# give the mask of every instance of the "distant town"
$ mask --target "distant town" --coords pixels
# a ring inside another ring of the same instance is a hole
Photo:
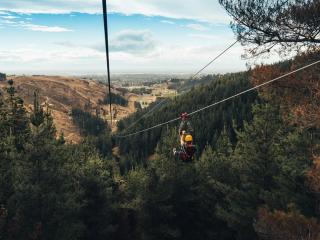
[[[112,85],[114,89],[120,92],[122,96],[129,94],[129,102],[134,100],[135,102],[139,104],[139,108],[143,109],[160,99],[167,98],[172,98],[178,95],[177,83],[177,79],[186,79],[190,78],[190,74],[177,74],[173,75],[163,74],[116,74],[112,76]],[[76,76],[85,80],[93,80],[98,81],[102,83],[107,83],[107,77],[103,75],[89,75],[85,76]],[[179,80],[180,84],[184,80]]]

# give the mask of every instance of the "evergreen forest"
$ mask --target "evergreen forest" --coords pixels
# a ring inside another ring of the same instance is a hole
[[[183,163],[172,155],[172,148],[179,144],[177,123],[145,133],[126,138],[118,137],[126,133],[126,128],[149,110],[140,110],[135,114],[119,123],[119,132],[113,135],[101,119],[84,110],[74,109],[72,115],[83,136],[81,144],[67,144],[62,135],[57,137],[50,110],[40,106],[37,93],[35,93],[32,113],[27,113],[21,98],[16,94],[13,81],[9,81],[1,96],[0,107],[1,147],[0,229],[1,239],[224,239],[298,239],[293,237],[299,235],[318,240],[320,227],[319,220],[319,196],[318,192],[319,170],[317,157],[319,153],[319,128],[315,125],[311,127],[295,121],[295,113],[288,113],[285,100],[276,100],[279,88],[275,87],[258,92],[254,91],[193,116],[190,120],[195,129],[195,140],[197,147],[197,157],[193,163]],[[213,77],[210,84],[196,87],[189,92],[165,103],[131,127],[131,132],[171,119],[184,110],[189,112],[251,87],[257,74],[269,67],[276,71],[285,71],[294,65],[295,61],[257,68],[251,71]],[[111,154],[114,147],[119,147],[119,155]],[[292,94],[288,92],[280,94],[284,99]]]
[[[251,58],[274,54],[287,55],[287,60],[272,64],[253,65],[245,72],[207,75],[199,78],[186,80],[184,85],[178,79],[176,89],[182,87],[180,95],[143,109],[118,122],[116,132],[91,109],[73,108],[70,117],[81,133],[82,141],[76,144],[68,143],[55,127],[50,106],[41,106],[39,93],[35,91],[33,107],[27,110],[23,99],[17,93],[14,82],[8,78],[6,87],[0,90],[0,240],[200,240],[320,240],[320,64],[315,64],[320,55],[319,23],[320,3],[314,0],[300,1],[218,0],[233,20],[231,26],[239,42],[246,47],[245,57]],[[180,113],[186,112],[191,113],[209,105],[213,105],[192,115],[190,121],[194,129],[194,143],[197,149],[195,159],[187,164],[174,156],[173,151],[180,143],[178,131],[179,120],[139,133],[144,130],[179,117]],[[285,77],[218,104],[212,104],[286,74]],[[112,94],[112,102],[125,106],[129,103],[120,95]],[[105,95],[104,103],[109,103],[109,95]],[[294,71],[310,63],[310,67]]]

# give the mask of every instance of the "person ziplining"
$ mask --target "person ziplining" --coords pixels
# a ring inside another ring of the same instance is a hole
[[[189,115],[185,112],[180,115],[181,121],[179,129],[180,144],[180,148],[179,149],[173,148],[173,155],[177,157],[184,162],[191,162],[193,161],[196,150],[196,148],[194,144],[193,143],[193,139],[194,131],[189,120]]]

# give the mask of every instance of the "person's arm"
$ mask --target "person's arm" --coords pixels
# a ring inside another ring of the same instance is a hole
[[[187,132],[193,135],[194,131],[192,126],[190,122],[188,121],[186,122],[187,128]]]
[[[178,156],[180,153],[180,151],[175,148],[173,148],[173,152],[174,156]]]
[[[179,134],[181,135],[183,130],[185,130],[185,122],[183,121],[181,121],[179,128]]]

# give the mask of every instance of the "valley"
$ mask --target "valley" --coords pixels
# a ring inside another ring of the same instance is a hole
[[[34,92],[38,93],[41,105],[50,111],[54,120],[58,135],[63,134],[67,142],[72,143],[79,143],[82,138],[79,130],[72,120],[71,111],[74,108],[79,108],[94,115],[98,116],[110,124],[110,109],[108,104],[103,101],[108,93],[108,87],[103,83],[91,78],[70,77],[58,76],[31,75],[33,76],[8,76],[7,79],[13,80],[17,94],[24,100],[24,104],[28,112],[32,112],[34,97]],[[123,83],[117,81],[112,88],[113,93],[122,97],[128,102],[127,106],[123,106],[118,104],[112,104],[112,114],[113,118],[112,131],[116,131],[118,121],[129,116],[141,108],[145,108],[160,98],[172,97],[176,95],[176,91],[168,89],[168,83],[158,83],[153,85],[137,82],[133,84]],[[0,81],[0,89],[3,91],[7,84],[6,81]]]

